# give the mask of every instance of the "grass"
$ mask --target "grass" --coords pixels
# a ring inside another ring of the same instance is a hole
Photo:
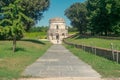
[[[35,40],[31,40],[27,39],[28,40],[17,41],[17,48],[15,53],[12,52],[12,42],[10,41],[0,41],[0,80],[9,80],[14,78],[18,78],[21,77],[22,70],[23,72],[26,67],[27,66],[31,64],[37,59],[44,54],[46,50],[50,47],[51,44],[48,42],[43,42]]]
[[[35,39],[43,39],[47,38],[47,33],[45,32],[28,32],[24,33],[24,35],[25,37],[23,38],[32,39],[30,38]]]
[[[69,34],[75,34],[79,32],[72,32],[68,31]]]
[[[110,40],[106,39],[94,38],[81,38],[77,36],[77,37],[72,38],[68,38],[67,40],[68,42],[72,42],[78,44],[83,44],[91,46],[101,47],[104,48],[111,49],[111,43],[113,43],[114,50],[115,49],[120,50],[120,40]]]
[[[97,56],[93,54],[86,52],[80,49],[74,48],[73,46],[65,45],[73,54],[77,56],[81,59],[87,63],[93,67],[91,68],[93,68],[99,73],[103,76],[101,77],[108,78],[115,78],[120,77],[120,64],[118,64],[115,62],[109,60],[102,57]]]

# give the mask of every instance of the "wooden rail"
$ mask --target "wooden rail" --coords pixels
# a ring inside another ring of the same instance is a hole
[[[116,50],[111,49],[113,48],[109,49],[97,47],[89,46],[82,44],[77,45],[79,44],[73,44],[75,43],[67,42],[64,38],[63,42],[66,44],[73,46],[77,48],[83,49],[85,51],[92,53],[96,55],[101,56],[110,60],[117,61],[115,62],[120,63],[120,51]]]

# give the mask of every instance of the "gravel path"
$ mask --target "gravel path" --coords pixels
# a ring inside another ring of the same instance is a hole
[[[41,57],[34,63],[26,68],[22,75],[25,76],[29,76],[34,77],[34,79],[32,78],[28,80],[96,80],[96,79],[99,80],[101,76],[101,75],[91,68],[92,67],[81,60],[79,59],[75,56],[68,50],[63,46],[61,45],[54,45],[50,47],[45,54]],[[27,80],[28,79],[21,79],[23,80]]]

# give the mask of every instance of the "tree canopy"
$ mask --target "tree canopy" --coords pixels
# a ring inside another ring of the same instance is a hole
[[[30,30],[28,29],[32,26],[30,25],[33,24],[39,19],[41,19],[41,17],[44,11],[47,10],[47,9],[49,5],[49,0],[24,0],[26,1],[22,0],[1,0],[0,3],[0,39],[9,39],[13,40],[13,52],[15,52],[16,46],[16,39],[21,39],[23,36],[23,31],[26,30]]]
[[[119,4],[118,0],[88,0],[87,2],[87,6],[89,21],[90,21],[89,26],[91,27],[92,31],[96,33],[100,33],[101,35],[106,34],[104,35],[108,35],[108,33],[116,31],[115,30],[114,27],[119,24],[117,23],[120,21],[119,17],[120,18],[119,14],[120,10],[120,2]]]
[[[69,7],[69,8],[65,10],[65,14],[70,20],[73,26],[78,28],[78,31],[82,33],[85,31],[89,30],[94,34],[105,35],[116,34],[120,34],[120,4],[119,0],[87,0],[86,2],[82,3],[75,3]]]
[[[20,6],[24,9],[23,13],[29,17],[33,19],[33,21],[29,21],[22,19],[24,26],[26,31],[28,31],[31,27],[32,26],[38,21],[36,20],[40,20],[42,17],[43,12],[47,10],[48,9],[50,4],[50,0],[21,0],[19,3]],[[2,12],[1,8],[9,5],[10,4],[15,2],[17,0],[1,0],[0,3],[0,12]]]
[[[74,3],[74,4],[69,7],[69,8],[65,10],[65,14],[70,20],[72,25],[77,28],[80,33],[82,34],[86,31],[87,25],[86,26],[87,22],[86,14],[87,16],[87,11],[86,7],[84,3]]]
[[[35,22],[31,22],[25,21],[25,24],[24,25],[26,26],[26,30],[29,30],[31,25],[35,24],[35,23],[43,17],[42,15],[44,11],[46,11],[49,7],[50,1],[48,0],[22,0],[20,4],[21,4],[21,6],[25,9],[24,14],[25,14],[35,20],[33,21]]]

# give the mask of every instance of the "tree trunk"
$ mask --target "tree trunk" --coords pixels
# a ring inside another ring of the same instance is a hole
[[[17,51],[16,50],[16,34],[13,38],[13,52]]]
[[[105,36],[107,36],[108,35],[108,31],[106,29],[105,31]]]
[[[82,28],[78,28],[80,34],[83,35],[83,29]]]

